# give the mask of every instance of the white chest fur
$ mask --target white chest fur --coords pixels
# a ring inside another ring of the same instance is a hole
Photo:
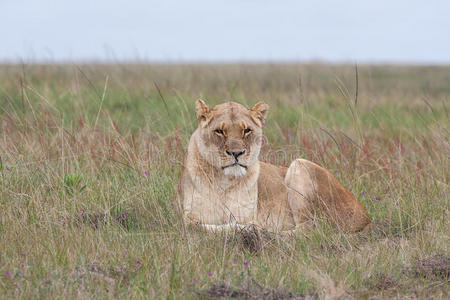
[[[189,184],[185,186],[184,201],[184,206],[185,216],[190,220],[199,222],[203,224],[217,224],[235,223],[244,224],[252,222],[256,219],[257,211],[257,181],[248,183],[234,185],[224,190],[217,188],[211,188],[208,186],[199,186],[195,184]]]

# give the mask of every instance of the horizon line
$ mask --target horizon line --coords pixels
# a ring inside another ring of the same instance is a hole
[[[397,66],[450,66],[450,61],[443,60],[439,62],[431,60],[426,61],[418,60],[405,61],[401,60],[337,60],[315,59],[254,59],[218,60],[209,59],[203,60],[192,60],[172,59],[162,60],[140,59],[4,59],[0,59],[0,65],[65,65],[78,64],[85,65],[89,64],[96,65],[171,65],[265,65],[286,65],[342,65],[375,66],[382,66],[386,65]]]

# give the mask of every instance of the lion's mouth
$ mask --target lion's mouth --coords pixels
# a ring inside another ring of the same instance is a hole
[[[221,168],[224,169],[231,167],[239,166],[245,169],[247,169],[247,166],[241,164],[237,162],[234,163],[223,167]]]

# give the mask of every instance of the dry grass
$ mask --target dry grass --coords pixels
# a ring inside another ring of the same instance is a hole
[[[448,271],[449,155],[449,137],[448,108],[450,67],[360,66],[358,98],[355,106],[355,76],[353,66],[307,65],[73,65],[32,66],[2,65],[0,69],[0,245],[0,288],[2,297],[29,298],[189,298],[221,296],[284,298],[310,296],[317,298],[447,298],[449,291]],[[196,126],[192,104],[200,95],[215,104],[231,98],[249,105],[261,99],[272,105],[266,129],[267,140],[261,155],[261,160],[286,165],[295,157],[304,157],[325,166],[361,199],[374,221],[370,232],[351,235],[344,234],[319,222],[313,229],[298,237],[258,236],[249,231],[230,236],[206,233],[197,228],[186,228],[182,225],[179,206],[174,197],[175,186],[182,166],[187,140]]]

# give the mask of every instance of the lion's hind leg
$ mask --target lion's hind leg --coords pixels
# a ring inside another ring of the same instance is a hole
[[[314,182],[308,168],[304,163],[302,159],[295,159],[290,165],[286,173],[285,180],[287,191],[288,203],[290,206],[296,227],[296,230],[300,229],[307,221],[311,219],[314,192],[315,188]]]
[[[367,212],[357,198],[340,183],[330,172],[316,164],[307,160],[301,159],[296,159],[289,167],[286,174],[285,181],[288,188],[288,202],[291,207],[295,222],[297,226],[312,218],[312,215],[316,213],[315,209],[319,208],[318,214],[326,216],[328,220],[344,230],[352,232],[362,230],[366,225],[370,223],[370,218]]]

